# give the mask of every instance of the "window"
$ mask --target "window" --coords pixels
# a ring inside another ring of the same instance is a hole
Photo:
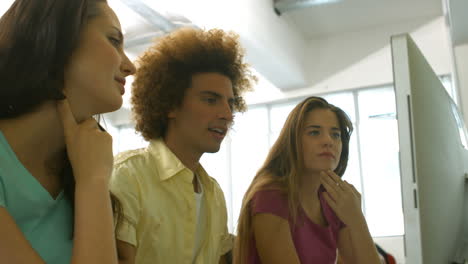
[[[229,230],[234,230],[237,225],[237,221],[242,204],[242,199],[253,178],[265,159],[269,149],[268,132],[268,113],[266,107],[257,107],[251,109],[243,115],[237,115],[234,126],[231,132],[231,167],[232,183],[231,188],[233,196],[230,197],[232,205],[232,225]]]
[[[350,152],[347,170],[343,178],[355,186],[362,195],[362,208],[367,220],[372,237],[404,235],[404,222],[402,206],[400,175],[398,155],[399,147],[395,97],[393,87],[387,86],[321,95],[329,102],[343,109],[348,114],[355,128],[350,141]],[[234,234],[244,194],[258,170],[263,164],[269,150],[277,138],[289,113],[304,97],[276,103],[266,103],[253,106],[245,113],[236,115],[235,122],[232,129],[225,139],[219,152],[214,154],[203,154],[201,161],[208,173],[217,180],[224,192],[227,205],[229,219],[228,226],[230,231]],[[144,146],[144,142],[140,136],[134,133],[131,127],[119,127],[117,137],[119,151]],[[447,88],[451,87],[449,79],[444,81]]]
[[[360,135],[360,149],[361,165],[366,217],[372,236],[380,236],[403,235],[404,231],[399,164],[398,153],[399,149],[398,134],[398,129],[396,117],[396,107],[394,91],[392,87],[359,91],[357,94],[358,99],[359,121],[358,127]]]
[[[442,84],[449,95],[454,101],[457,105],[458,103],[458,95],[456,91],[455,85],[453,85],[450,75],[442,75],[444,76],[440,76],[439,78]]]
[[[451,105],[452,111],[458,127],[461,144],[462,144],[464,148],[468,150],[468,134],[467,129],[460,114],[457,106],[453,103]]]

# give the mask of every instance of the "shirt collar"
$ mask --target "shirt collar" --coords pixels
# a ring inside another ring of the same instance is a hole
[[[157,173],[162,181],[167,180],[179,174],[185,174],[191,176],[187,180],[193,181],[194,173],[182,163],[178,157],[169,149],[162,139],[156,139],[150,141],[148,148],[149,153],[150,153],[157,165],[156,167]],[[204,169],[200,164],[195,171],[199,177],[199,180],[204,184],[208,183],[207,182],[208,175]]]

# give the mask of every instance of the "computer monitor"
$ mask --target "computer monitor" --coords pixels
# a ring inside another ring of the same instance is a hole
[[[439,264],[452,263],[457,250],[463,246],[463,236],[465,216],[465,175],[468,171],[468,156],[466,130],[461,116],[456,105],[444,88],[441,82],[409,35],[405,34],[392,37],[391,41],[395,92],[396,97],[400,152],[400,164],[405,232],[405,255],[407,264]]]

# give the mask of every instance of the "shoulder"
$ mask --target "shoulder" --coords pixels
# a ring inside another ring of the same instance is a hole
[[[111,176],[110,186],[113,191],[117,189],[129,189],[133,188],[138,185],[138,183],[142,175],[141,171],[147,167],[147,158],[148,152],[144,149],[138,149],[122,152],[115,156],[114,161],[114,165],[112,177]]]
[[[207,175],[207,180],[208,184],[212,185],[215,190],[223,191],[222,190],[222,189],[220,185],[216,179],[214,177]]]
[[[118,154],[114,157],[114,167],[116,168],[135,163],[144,160],[148,154],[148,152],[146,148],[142,148],[140,149],[131,150],[123,152],[122,152]]]
[[[270,213],[281,217],[287,219],[289,218],[289,210],[288,199],[287,194],[276,189],[272,190],[261,190],[256,192],[253,196],[251,202],[251,206],[252,214],[265,213]]]
[[[203,186],[213,190],[214,194],[221,193],[222,196],[222,189],[220,185],[216,179],[208,174],[208,173],[203,166],[204,165],[200,165],[195,171],[195,174],[197,174],[202,182]]]
[[[146,148],[139,149],[131,150],[117,154],[114,158],[114,176],[120,177],[120,175],[124,174],[144,175],[155,171],[156,163],[155,165],[156,160],[152,158],[150,151]]]
[[[256,192],[253,196],[252,201],[258,204],[259,203],[265,203],[265,202],[269,203],[274,202],[283,203],[287,203],[288,199],[287,194],[279,190],[275,189],[267,189],[265,190],[260,190]]]
[[[205,188],[210,190],[210,191],[215,199],[221,201],[223,205],[224,203],[225,205],[225,198],[224,193],[220,185],[216,179],[208,175],[206,175],[203,183]]]

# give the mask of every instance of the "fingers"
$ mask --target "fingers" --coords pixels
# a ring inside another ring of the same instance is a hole
[[[339,195],[340,188],[339,183],[337,186],[337,183],[330,178],[329,175],[324,172],[320,172],[321,175],[320,179],[322,184],[325,188],[328,193],[330,193],[332,199],[337,200],[337,199]]]
[[[65,135],[68,135],[70,131],[72,131],[77,128],[77,123],[70,108],[69,101],[66,99],[62,100],[57,102],[57,109],[59,114],[62,121],[63,127],[64,127]]]
[[[337,207],[337,205],[334,199],[330,197],[329,193],[325,192],[324,191],[323,196],[327,203],[333,210],[334,211],[336,211]]]
[[[358,197],[359,197],[359,199],[361,198],[361,194],[360,193],[353,185],[346,182],[349,186],[353,193]]]
[[[99,128],[100,126],[95,119],[91,117],[78,124],[71,110],[69,103],[67,99],[63,99],[65,100],[58,101],[57,104],[57,108],[63,124],[65,130],[70,130],[75,129],[80,125],[87,128]]]
[[[334,172],[330,170],[325,171],[323,172],[330,177],[335,183],[341,183],[342,181],[342,179]]]
[[[342,181],[340,177],[331,171],[321,171],[320,174],[320,180],[322,184],[326,190],[326,192],[323,192],[323,197],[326,201],[328,205],[332,208],[336,215],[347,225],[351,224],[358,217],[362,215],[360,194],[359,193],[352,184],[350,184],[346,181]]]
[[[346,193],[352,193],[357,196],[360,197],[360,193],[356,190],[354,186],[346,181],[341,180],[341,179],[337,174],[332,171],[323,171],[319,174],[321,174],[321,178],[320,179],[322,184],[325,188],[330,194],[332,198],[336,200],[337,199],[341,196],[346,195]]]
[[[337,176],[334,172],[330,171],[322,171],[321,173],[320,171],[321,179],[322,181],[326,181],[329,185],[334,186],[336,186],[336,188],[342,188],[343,186],[343,182],[340,177]]]
[[[97,122],[94,118],[90,117],[92,118],[89,118],[85,120],[81,123],[80,124],[83,128],[96,129],[100,128],[99,127],[98,123]]]

